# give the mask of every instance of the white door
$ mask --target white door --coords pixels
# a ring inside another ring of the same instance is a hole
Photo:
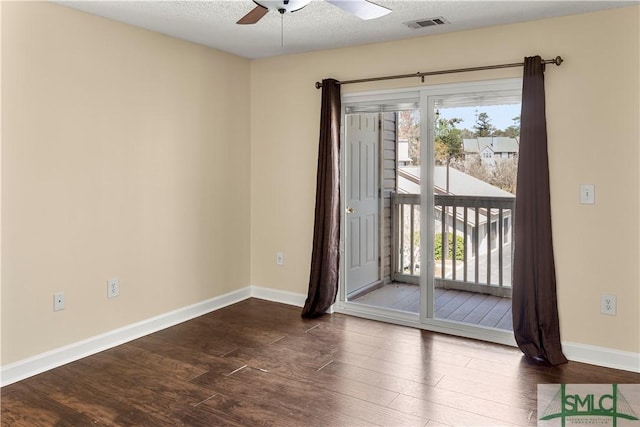
[[[379,200],[378,163],[379,119],[378,114],[351,114],[346,116],[346,215],[346,291],[347,295],[379,280]]]

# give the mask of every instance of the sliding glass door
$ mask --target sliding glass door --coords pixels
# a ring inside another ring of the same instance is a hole
[[[338,310],[347,313],[429,329],[511,344],[511,266],[513,218],[519,131],[520,79],[425,87],[410,91],[389,91],[344,96],[343,161],[343,271]],[[367,208],[361,203],[364,196],[367,200]]]
[[[428,134],[430,151],[427,155],[431,166],[430,183],[423,188],[429,209],[429,234],[431,274],[427,277],[424,322],[456,330],[465,335],[501,342],[512,343],[511,282],[511,261],[513,250],[513,221],[515,205],[516,177],[518,155],[521,84],[518,80],[455,85],[428,90],[423,93],[429,123],[432,127]]]

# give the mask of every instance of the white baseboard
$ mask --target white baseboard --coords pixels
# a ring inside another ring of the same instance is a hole
[[[256,286],[251,286],[251,297],[295,306],[299,307],[303,307],[307,296],[302,294]]]
[[[257,286],[250,286],[148,319],[93,337],[22,360],[0,367],[0,386],[5,386],[49,370],[172,326],[252,297],[295,306],[303,307],[307,295]],[[569,360],[640,373],[640,354],[576,343],[563,342],[563,350]],[[333,312],[333,307],[327,312]]]
[[[251,296],[255,298],[291,305],[299,307],[303,307],[306,301],[307,295],[303,294],[255,286],[251,286]],[[334,313],[334,304],[327,309],[325,313],[330,314]]]
[[[562,345],[565,356],[572,361],[581,362],[611,368],[624,370],[633,372],[640,373],[640,353],[623,351],[602,347],[570,342],[563,342]]]
[[[188,306],[96,336],[25,359],[0,367],[0,386],[5,386],[32,376],[133,340],[160,330],[167,328],[251,297],[252,292],[250,286]]]

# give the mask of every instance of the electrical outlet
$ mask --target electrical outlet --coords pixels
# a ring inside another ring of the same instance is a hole
[[[279,265],[284,265],[284,256],[282,252],[277,252],[276,255],[276,264]]]
[[[53,307],[54,311],[59,311],[64,310],[65,304],[65,300],[64,293],[62,292],[58,292],[54,294],[53,299],[54,297],[54,302]]]
[[[602,314],[616,315],[616,295],[604,294],[600,296],[601,298],[600,310]]]
[[[108,279],[107,284],[108,288],[107,293],[108,298],[111,298],[119,296],[119,279],[117,278],[111,278],[113,279]]]

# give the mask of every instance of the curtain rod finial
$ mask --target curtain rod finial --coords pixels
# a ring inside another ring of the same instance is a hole
[[[323,86],[324,85],[320,82],[316,82],[315,85],[316,89],[321,89]]]
[[[560,66],[564,61],[561,56],[557,56],[554,61],[554,62],[556,66]]]

